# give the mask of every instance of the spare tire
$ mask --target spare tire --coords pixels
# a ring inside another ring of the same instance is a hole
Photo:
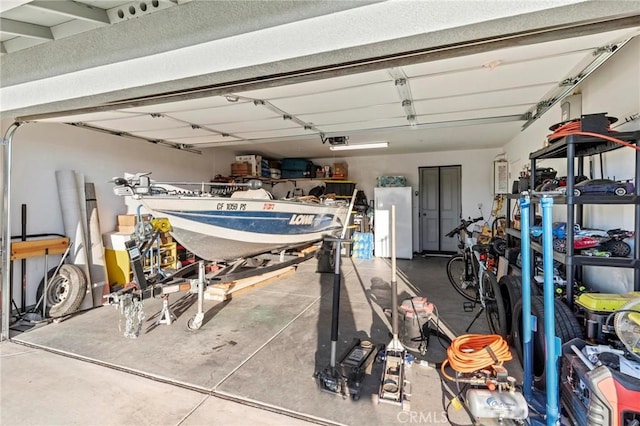
[[[522,285],[521,276],[507,275],[500,278],[499,285],[505,308],[505,315],[507,322],[507,340],[512,344],[513,333],[512,328],[514,320],[514,310],[516,305],[522,298]],[[541,295],[537,284],[532,280],[530,285],[532,297]]]
[[[542,296],[533,296],[531,300],[531,314],[537,317],[537,330],[533,332],[532,345],[533,343],[533,363],[532,367],[534,378],[534,384],[537,388],[544,389],[546,385],[545,368],[546,353],[544,325],[544,308]],[[583,338],[583,330],[575,316],[568,306],[559,299],[555,299],[555,334],[560,339],[563,344],[574,338]],[[517,354],[522,365],[523,363],[522,314],[522,299],[514,307],[513,312],[512,339],[512,344]]]
[[[71,314],[78,310],[86,294],[87,287],[87,283],[85,275],[81,268],[75,265],[70,265],[66,264],[61,266],[57,274],[54,275],[56,267],[49,270],[47,274],[48,278],[48,288],[46,294],[46,316],[53,318]],[[38,302],[44,293],[44,276],[38,287],[36,295]]]
[[[520,278],[512,275],[507,275],[502,277],[501,277],[498,283],[504,304],[506,324],[506,334],[509,340],[512,338],[513,312],[514,307],[519,300],[520,302],[522,297],[521,288],[521,282]]]

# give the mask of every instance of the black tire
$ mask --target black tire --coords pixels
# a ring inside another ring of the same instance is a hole
[[[501,292],[499,288],[498,283],[493,274],[489,272],[485,272],[483,276],[483,285],[485,305],[485,312],[490,329],[493,334],[497,334],[506,339],[508,335],[507,332],[507,323],[504,303]]]
[[[509,341],[512,337],[513,313],[513,309],[517,302],[521,300],[522,296],[521,287],[521,281],[519,277],[509,275],[501,277],[498,283],[504,304],[506,324],[506,331]]]
[[[612,256],[617,257],[628,257],[631,253],[631,247],[626,242],[617,240],[612,240],[605,243],[606,250],[610,251]]]
[[[465,259],[462,254],[458,254],[451,257],[446,265],[447,275],[450,282],[456,291],[466,299],[470,301],[476,301],[478,296],[478,284],[472,272],[466,269],[473,267],[470,265],[466,265]],[[466,279],[468,277],[472,278],[470,280]]]
[[[498,237],[494,237],[490,240],[489,244],[494,254],[498,256],[504,256],[506,252],[507,246],[507,242],[503,239]]]
[[[531,314],[537,317],[537,326],[538,330],[533,332],[533,364],[534,384],[537,388],[544,389],[546,385],[545,368],[546,353],[545,346],[544,319],[544,308],[542,296],[533,296],[531,302]],[[555,326],[556,336],[560,338],[563,344],[574,338],[583,338],[583,330],[575,316],[568,306],[558,299],[554,299],[555,313]],[[512,326],[512,344],[522,365],[523,362],[522,323],[522,301],[519,301],[514,308],[513,314],[514,323]]]
[[[333,247],[333,242],[323,241],[318,253],[317,273],[335,273],[335,251]]]
[[[54,276],[56,267],[48,271],[48,290],[46,296],[46,313],[48,317],[55,318],[71,314],[78,310],[86,294],[87,284],[86,278],[84,272],[78,266],[65,264],[60,267],[58,274]],[[36,295],[39,301],[44,292],[44,276],[38,287]]]

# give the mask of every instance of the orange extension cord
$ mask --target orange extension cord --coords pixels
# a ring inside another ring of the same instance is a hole
[[[445,371],[445,366],[450,365],[452,369],[460,373],[471,373],[482,369],[492,365],[502,365],[504,362],[512,359],[508,344],[501,336],[497,335],[467,334],[462,335],[454,339],[447,350],[447,359],[441,364],[441,371],[444,377],[455,382],[456,379],[448,375]]]
[[[640,147],[613,137],[607,135],[589,132],[584,132],[580,131],[581,127],[581,120],[566,123],[557,128],[553,133],[547,136],[547,141],[550,142],[571,135],[578,135],[595,137],[612,142],[617,143],[640,151]],[[606,131],[613,132],[609,127]]]

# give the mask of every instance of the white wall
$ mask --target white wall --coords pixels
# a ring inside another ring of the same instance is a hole
[[[462,173],[462,217],[477,217],[479,213],[478,204],[483,204],[482,212],[486,219],[490,216],[493,197],[493,161],[502,150],[496,149],[486,149],[484,150],[449,151],[415,154],[369,156],[313,160],[315,164],[324,165],[331,165],[335,162],[347,162],[349,170],[349,180],[357,181],[357,188],[364,191],[368,200],[373,200],[373,193],[376,186],[376,178],[380,176],[406,176],[409,185],[414,189],[413,206],[413,250],[417,251],[419,247],[419,232],[418,219],[419,199],[415,193],[419,188],[419,167],[461,165]]]
[[[27,204],[27,234],[52,233],[64,234],[63,225],[55,175],[56,170],[75,170],[84,174],[87,182],[95,183],[102,232],[112,231],[115,227],[117,214],[126,213],[123,198],[113,195],[111,179],[126,172],[152,172],[152,178],[159,180],[182,180],[207,181],[214,176],[216,170],[228,171],[232,156],[227,150],[205,150],[202,155],[159,146],[136,140],[128,139],[61,124],[30,123],[22,126],[15,132],[12,145],[11,230],[12,235],[21,235],[21,204]],[[42,258],[27,259],[28,288],[27,305],[34,303],[36,288],[44,273],[44,262]],[[20,268],[19,263],[14,266],[14,298],[20,306]],[[48,267],[53,267],[59,260],[59,256],[51,256]],[[3,121],[2,134],[4,135],[11,122]]]
[[[582,93],[582,114],[606,112],[610,116],[617,117],[624,123],[624,118],[640,112],[640,38],[636,38],[623,48],[578,87],[575,93]],[[547,127],[561,121],[560,106],[556,105],[536,122],[505,146],[506,157],[510,163],[519,167],[528,162],[529,153],[542,147],[545,136],[550,133]],[[634,230],[634,206],[599,205],[584,207],[584,227],[607,229],[621,227],[630,230]],[[632,269],[616,268],[591,267],[585,269],[585,281],[596,290],[619,293],[633,290],[633,273]],[[632,178],[635,173],[635,150],[624,147],[603,156],[603,177],[622,179]],[[558,176],[566,176],[566,160],[545,160],[537,163],[537,167],[554,167],[558,172]],[[614,128],[619,131],[631,131],[640,129],[640,119],[630,122]],[[563,207],[554,207],[554,220],[566,220]],[[600,178],[599,160],[596,155],[593,159],[596,165],[594,178]],[[585,170],[589,170],[586,163]]]

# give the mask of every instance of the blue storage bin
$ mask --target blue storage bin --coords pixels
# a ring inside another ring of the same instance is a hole
[[[406,177],[402,176],[381,176],[376,179],[378,187],[407,187],[407,181]]]

